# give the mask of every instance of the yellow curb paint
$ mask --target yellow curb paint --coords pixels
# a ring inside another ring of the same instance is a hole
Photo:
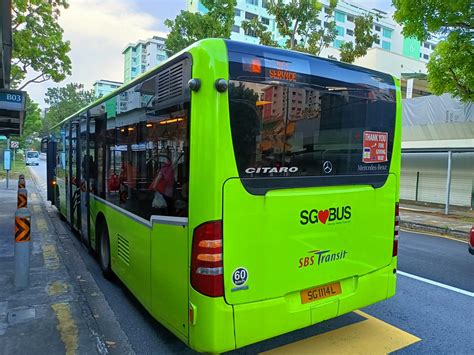
[[[44,263],[47,268],[51,270],[54,270],[59,268],[59,257],[56,250],[55,246],[52,244],[43,244],[42,247]]]
[[[407,232],[415,234],[432,236],[434,237],[447,239],[456,241],[461,242],[466,244],[468,243],[467,239],[463,239],[454,237],[449,237],[451,236],[441,234],[437,234],[433,232],[421,232],[417,230],[414,230],[406,228],[402,228],[399,230],[406,232]],[[466,234],[466,238],[467,238],[468,234]]]
[[[422,340],[417,337],[380,320],[365,313],[360,311],[354,312],[367,319],[326,333],[321,334],[262,353],[272,355],[277,354],[381,354],[386,354],[403,348]]]
[[[35,220],[36,222],[37,230],[41,232],[47,232],[48,230],[48,226],[47,222],[44,218],[36,216]],[[41,212],[36,210],[33,212]]]
[[[78,348],[78,332],[77,327],[74,320],[72,316],[70,307],[68,303],[56,303],[51,306],[56,315],[58,322],[57,328],[61,334],[61,338],[65,346],[65,355],[75,355]]]
[[[65,283],[61,281],[55,281],[51,283],[50,283],[47,288],[47,291],[50,296],[55,296],[63,294],[67,292],[68,290],[68,285]]]

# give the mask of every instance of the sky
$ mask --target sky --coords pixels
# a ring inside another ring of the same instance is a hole
[[[26,89],[32,99],[40,104],[41,108],[45,109],[44,96],[48,87],[60,87],[72,82],[84,84],[86,89],[91,89],[94,82],[100,79],[123,81],[123,57],[122,52],[128,44],[157,35],[162,36],[168,32],[164,22],[167,18],[173,19],[182,10],[186,9],[186,0],[70,0],[68,9],[62,11],[59,21],[64,31],[64,39],[71,42],[71,51],[69,55],[72,61],[72,75],[58,84],[51,81],[39,84],[29,84]],[[377,8],[383,11],[392,12],[391,0],[351,0],[354,2],[369,8]]]

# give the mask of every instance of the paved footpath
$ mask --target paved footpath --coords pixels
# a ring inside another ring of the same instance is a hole
[[[406,229],[420,232],[435,233],[445,235],[463,240],[467,240],[472,226],[474,226],[474,211],[464,208],[456,208],[452,207],[449,215],[445,215],[442,208],[439,207],[425,206],[404,201],[400,205],[401,227]]]
[[[27,180],[27,188],[29,192],[28,206],[31,213],[31,229],[32,249],[30,261],[30,286],[24,290],[16,290],[14,286],[14,245],[13,230],[17,196],[16,181],[10,183],[10,189],[6,189],[5,180],[0,182],[0,354],[106,354],[110,353],[125,354],[134,353],[128,341],[102,293],[87,269],[82,259],[73,244],[74,235],[61,223],[56,212],[45,203],[44,198],[38,191],[32,180]]]

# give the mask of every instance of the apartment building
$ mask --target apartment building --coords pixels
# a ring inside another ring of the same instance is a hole
[[[98,80],[93,83],[94,94],[96,98],[97,98],[105,96],[120,87],[123,83],[121,82],[112,81],[108,80]]]
[[[145,40],[140,40],[135,43],[128,44],[126,48],[122,52],[124,59],[124,83],[131,81],[133,79],[142,73],[154,67],[161,62],[168,58],[165,46],[165,38],[154,36],[152,38]]]
[[[354,21],[357,16],[368,14],[372,14],[375,20],[372,31],[377,34],[379,38],[372,47],[376,53],[385,52],[385,55],[372,55],[380,58],[370,60],[369,66],[359,61],[356,64],[388,72],[399,77],[401,73],[409,72],[416,73],[426,73],[426,65],[432,52],[436,45],[437,41],[433,40],[422,43],[415,39],[403,36],[401,27],[392,19],[391,15],[377,9],[371,9],[349,0],[339,0],[332,17],[328,18],[329,6],[329,0],[320,0],[323,6],[322,10],[319,14],[319,23],[324,27],[330,20],[335,20],[336,24],[337,36],[330,46],[322,51],[321,56],[326,57],[332,56],[339,59],[339,49],[343,42],[354,42]],[[252,43],[259,43],[258,39],[254,33],[244,31],[241,25],[243,21],[258,18],[273,33],[272,38],[280,43],[285,40],[278,32],[274,17],[268,14],[267,9],[268,0],[237,0],[235,11],[234,23],[230,39]],[[199,0],[187,0],[187,11],[206,13],[206,9]],[[395,68],[391,68],[386,64],[395,62],[401,64]],[[383,68],[379,68],[375,65],[380,63]],[[390,54],[397,55],[392,58]]]

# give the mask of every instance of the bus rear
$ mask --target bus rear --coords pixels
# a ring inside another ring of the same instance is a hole
[[[228,103],[230,130],[221,139],[231,141],[232,152],[220,151],[222,157],[234,157],[230,161],[223,158],[219,162],[219,169],[232,172],[222,182],[222,219],[195,229],[191,262],[191,282],[194,289],[211,297],[222,296],[233,309],[235,344],[239,347],[320,322],[387,298],[395,294],[397,245],[400,154],[400,115],[398,83],[389,75],[299,53],[227,41],[228,66]],[[208,257],[199,261],[199,253]],[[222,259],[210,256],[221,253]]]

